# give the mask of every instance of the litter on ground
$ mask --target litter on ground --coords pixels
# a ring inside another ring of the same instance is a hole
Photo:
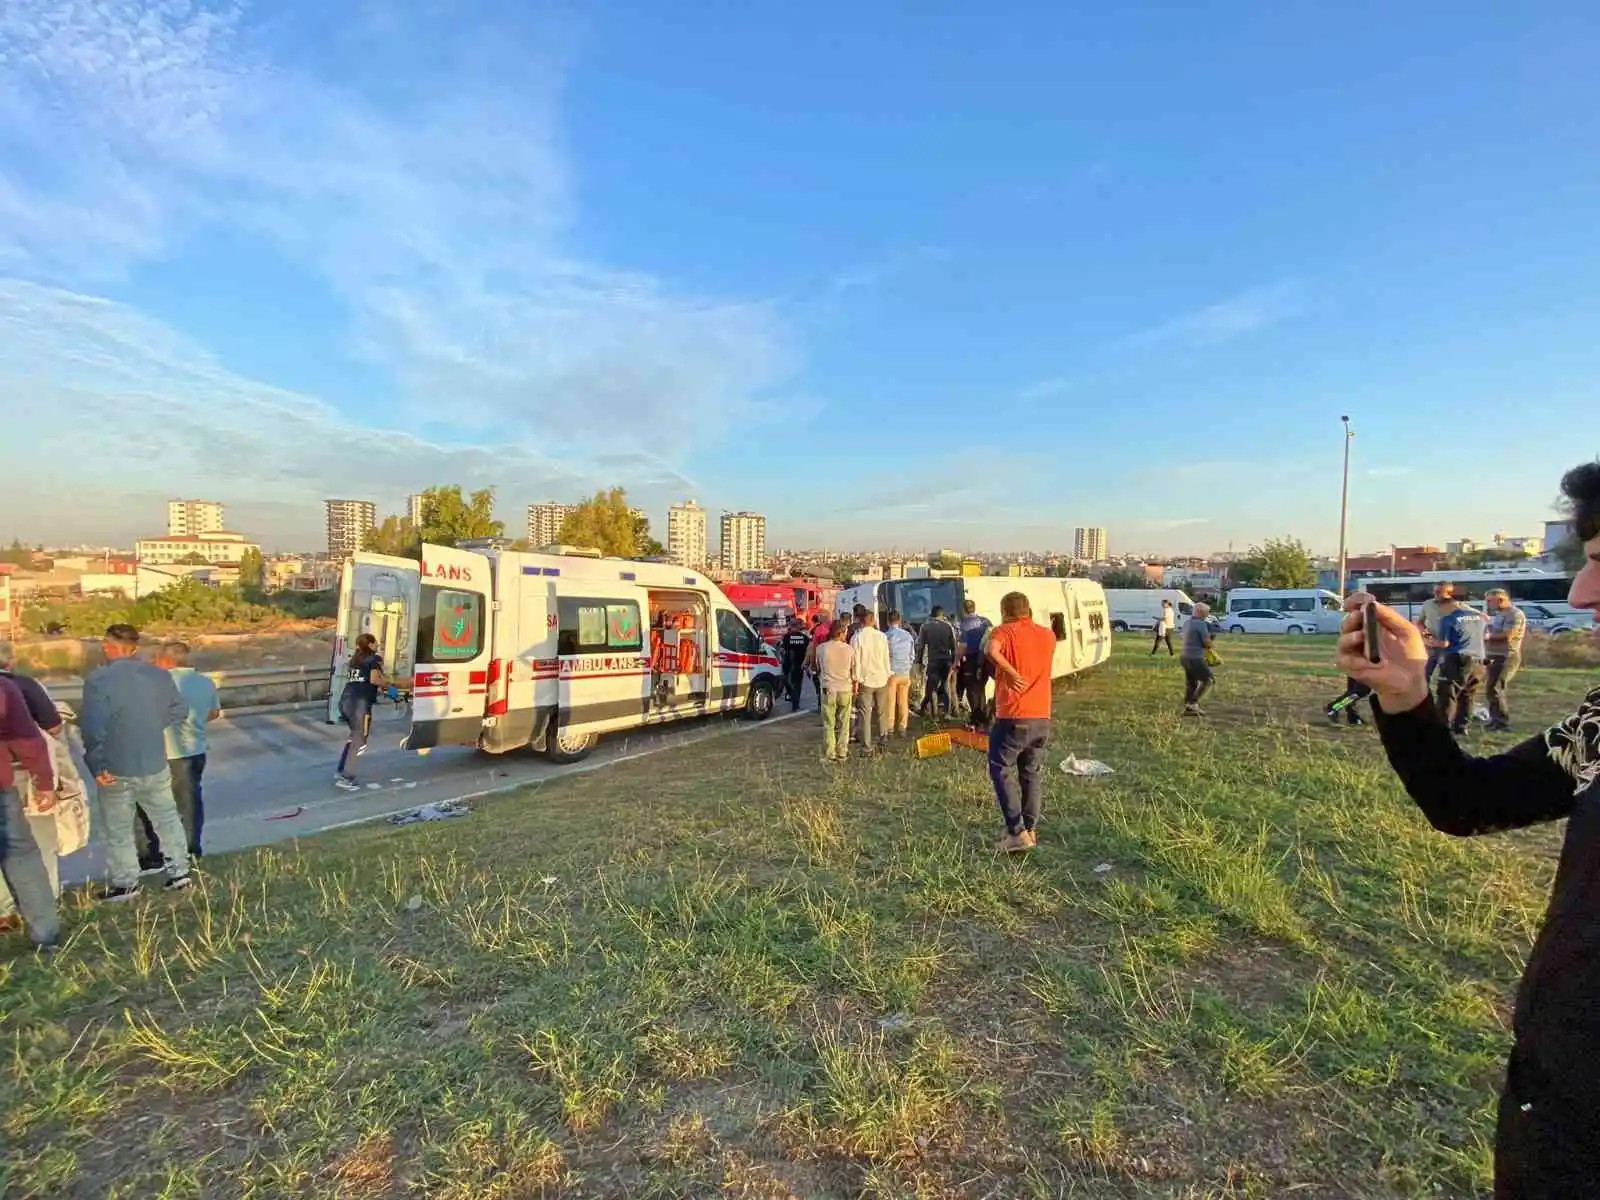
[[[1077,776],[1104,776],[1114,773],[1110,766],[1097,760],[1079,758],[1069,754],[1060,764],[1060,769],[1067,774]]]
[[[388,818],[389,824],[404,825],[413,823],[439,821],[467,815],[472,810],[461,802],[454,800],[446,800],[437,803],[424,805],[414,809],[392,815]]]

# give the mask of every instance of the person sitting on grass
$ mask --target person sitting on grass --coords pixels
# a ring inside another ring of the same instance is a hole
[[[1594,1196],[1600,1176],[1600,888],[1595,882],[1600,842],[1600,689],[1590,690],[1570,717],[1503,753],[1481,758],[1468,755],[1451,735],[1446,714],[1428,690],[1429,646],[1421,631],[1390,607],[1376,605],[1380,662],[1367,659],[1363,610],[1345,617],[1338,648],[1337,666],[1348,676],[1375,690],[1374,717],[1389,764],[1434,828],[1456,837],[1481,835],[1569,817],[1546,919],[1527,958],[1512,1024],[1513,1038],[1495,1135],[1495,1197],[1544,1200]],[[1600,613],[1600,461],[1569,470],[1560,485],[1587,559],[1570,586],[1569,604]]]
[[[996,676],[995,718],[990,727],[988,745],[989,772],[1007,832],[997,845],[1003,853],[1027,851],[1038,845],[1036,829],[1040,814],[1040,771],[1050,732],[1052,667],[1056,643],[1053,631],[1032,621],[1031,606],[1025,593],[1007,593],[1001,600],[1002,625],[990,633],[987,654]],[[1014,768],[1021,791],[1010,779]]]

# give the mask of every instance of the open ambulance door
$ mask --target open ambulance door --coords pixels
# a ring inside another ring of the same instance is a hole
[[[453,744],[477,745],[482,737],[488,690],[488,668],[492,656],[493,560],[478,552],[424,543],[422,550],[420,599],[416,627],[412,723],[404,746],[415,751]]]
[[[421,564],[415,560],[360,552],[344,563],[330,670],[327,722],[339,723],[339,701],[344,686],[347,665],[359,634],[370,633],[375,637],[386,677],[398,683],[402,690],[409,690],[413,672],[413,660],[420,596]]]

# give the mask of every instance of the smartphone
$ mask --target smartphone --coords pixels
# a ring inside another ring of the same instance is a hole
[[[1363,627],[1365,638],[1365,654],[1370,663],[1377,664],[1381,662],[1380,639],[1381,628],[1376,612],[1376,601],[1368,601],[1363,607]]]

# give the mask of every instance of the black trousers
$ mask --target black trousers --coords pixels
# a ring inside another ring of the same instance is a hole
[[[1540,1077],[1541,1073],[1521,1047],[1514,1046],[1509,1059],[1505,1087],[1500,1099],[1495,1140],[1494,1200],[1564,1200],[1595,1195],[1595,1181],[1600,1178],[1600,1126],[1594,1106],[1595,1095],[1573,1095],[1570,1085],[1559,1092]]]
[[[1154,642],[1150,653],[1153,657],[1159,650],[1164,641],[1171,657],[1175,653],[1172,633],[1170,629],[1164,632],[1159,632],[1155,634]]]
[[[1436,673],[1435,703],[1438,711],[1456,734],[1465,733],[1472,714],[1473,701],[1484,675],[1483,663],[1479,659],[1448,651],[1443,655]]]
[[[1186,685],[1184,701],[1186,705],[1196,705],[1205,693],[1214,684],[1214,671],[1204,660],[1184,659],[1183,664],[1186,680]]]
[[[953,663],[947,660],[931,661],[927,664],[924,694],[920,711],[925,714],[931,710],[937,715],[941,712],[947,714],[951,711],[952,705],[949,687],[949,678]]]
[[[785,667],[784,677],[787,697],[794,708],[799,708],[804,682],[804,665],[803,660]]]
[[[1372,694],[1372,687],[1353,679],[1347,679],[1345,692],[1329,704],[1326,711],[1330,718],[1335,718],[1342,709],[1348,724],[1357,725],[1363,721],[1359,713],[1359,701]]]
[[[969,708],[971,721],[976,728],[984,728],[990,723],[987,709],[986,690],[991,673],[987,663],[982,658],[970,657],[962,661],[958,670],[958,687]]]

